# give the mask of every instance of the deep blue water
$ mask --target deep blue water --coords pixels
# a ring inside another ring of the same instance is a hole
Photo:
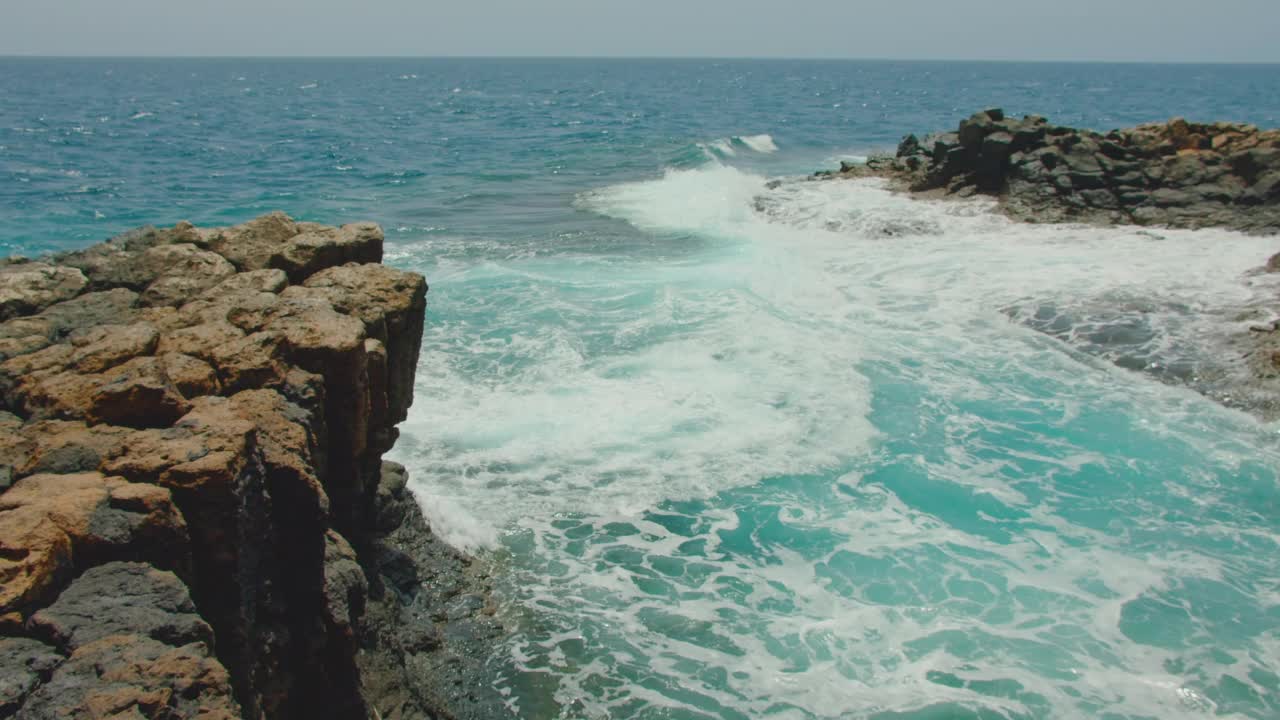
[[[894,146],[902,134],[950,127],[973,110],[993,105],[1099,130],[1176,116],[1280,126],[1280,68],[1273,66],[621,60],[0,60],[0,252],[26,254],[85,245],[142,223],[231,224],[275,208],[324,223],[373,218],[388,230],[387,262],[424,272],[432,286],[416,403],[397,451],[437,529],[501,567],[500,611],[514,635],[490,660],[496,683],[521,718],[1272,718],[1280,716],[1280,499],[1275,427],[1129,368],[1155,364],[1232,374],[1214,345],[1238,305],[1276,296],[1275,280],[1249,275],[1278,243],[1226,233],[1012,225],[983,203],[911,202],[871,182],[765,184]],[[1018,321],[1047,316],[1060,332],[1052,339]]]

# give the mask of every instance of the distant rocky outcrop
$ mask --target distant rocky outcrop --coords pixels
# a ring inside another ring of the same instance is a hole
[[[231,228],[146,228],[86,249],[37,260],[0,260],[0,718],[347,718],[482,717],[470,707],[499,708],[477,670],[499,628],[488,614],[484,576],[433,536],[405,487],[404,469],[382,460],[410,406],[424,320],[426,284],[421,276],[382,266],[383,231],[369,222],[333,227],[297,222],[278,212]],[[443,668],[426,678],[412,677],[420,667]],[[472,704],[461,711],[449,705],[460,697]]]
[[[890,177],[914,192],[938,191],[959,196],[981,193],[1000,197],[1005,211],[1016,219],[1034,222],[1078,221],[1192,228],[1216,226],[1258,233],[1280,232],[1280,131],[1233,123],[1193,123],[1180,119],[1102,133],[1054,125],[1039,115],[1008,119],[1000,109],[989,109],[963,120],[956,131],[930,135],[922,140],[913,135],[905,136],[893,157],[872,157],[865,165],[845,163],[841,170],[818,173],[825,177],[880,175]]]

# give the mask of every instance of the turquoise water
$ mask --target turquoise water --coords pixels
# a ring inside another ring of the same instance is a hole
[[[1224,233],[1011,225],[983,202],[920,203],[890,194],[875,182],[765,184],[893,145],[900,133],[944,127],[985,104],[1101,128],[1179,115],[1280,125],[1280,76],[1273,67],[694,61],[0,61],[0,69],[0,250],[27,252],[83,245],[140,222],[233,222],[276,207],[321,222],[371,217],[388,228],[388,263],[425,272],[432,288],[416,401],[397,451],[438,530],[501,566],[500,613],[515,633],[489,663],[514,712],[526,718],[1271,718],[1280,716],[1280,502],[1276,429],[1132,367],[1179,368],[1176,377],[1239,372],[1213,348],[1236,306],[1276,294],[1275,280],[1250,274],[1277,242]]]

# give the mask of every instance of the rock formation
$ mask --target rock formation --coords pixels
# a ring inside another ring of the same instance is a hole
[[[1080,221],[1194,228],[1213,226],[1263,233],[1280,231],[1280,131],[1233,123],[1194,124],[1182,119],[1101,133],[1053,125],[1040,116],[1008,119],[1000,109],[989,109],[962,121],[956,131],[931,135],[922,140],[911,134],[903,139],[894,157],[871,158],[866,165],[845,164],[839,172],[819,173],[826,177],[878,175],[891,177],[915,192],[936,191],[959,195],[982,193],[1001,197],[1004,208],[1013,218],[1034,222]]]
[[[37,261],[0,260],[0,698],[0,717],[305,718],[427,717],[456,715],[447,693],[414,690],[441,681],[481,702],[486,689],[472,670],[499,628],[479,607],[465,614],[472,636],[437,639],[450,602],[486,595],[483,577],[433,537],[404,486],[403,469],[382,462],[410,405],[424,319],[426,284],[421,276],[381,266],[383,232],[371,223],[332,227],[298,222],[277,213],[231,228],[146,228],[95,246]],[[405,678],[412,661],[454,668],[431,678]],[[386,626],[400,622],[405,636],[430,636],[407,644]]]

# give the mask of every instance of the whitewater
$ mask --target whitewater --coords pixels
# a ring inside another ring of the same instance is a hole
[[[1277,635],[1275,429],[1180,386],[1122,367],[1088,347],[1100,314],[1128,328],[1138,316],[1146,330],[1131,351],[1153,362],[1211,358],[1224,313],[1275,290],[1274,280],[1249,273],[1274,250],[1272,241],[1225,232],[1015,225],[984,201],[918,201],[892,193],[877,181],[783,182],[718,163],[582,193],[579,208],[630,223],[653,244],[644,254],[587,253],[441,266],[432,279],[448,293],[451,321],[429,323],[414,409],[399,453],[437,530],[502,566],[503,615],[519,630],[497,662],[512,708],[525,717],[1267,717],[1276,711]],[[1081,330],[1050,338],[1024,321],[1048,307]]]

